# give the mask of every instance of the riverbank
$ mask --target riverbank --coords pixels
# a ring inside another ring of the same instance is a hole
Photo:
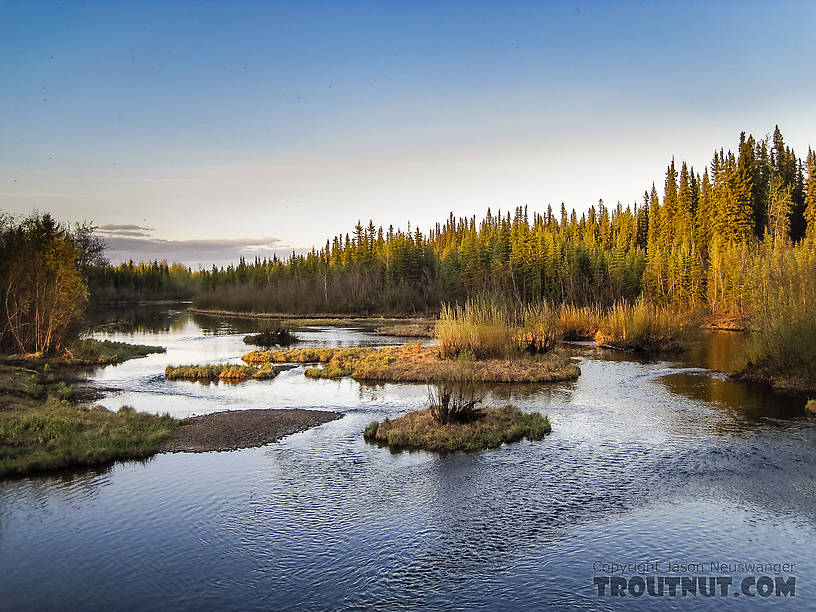
[[[472,452],[499,447],[504,443],[512,443],[526,437],[530,440],[540,440],[552,431],[549,419],[537,412],[524,412],[512,407],[480,409],[477,419],[464,423],[450,423],[442,425],[435,420],[430,409],[411,412],[393,420],[386,419],[381,422],[371,422],[364,432],[365,439],[388,447],[393,452],[404,450],[425,450],[445,454],[459,451]]]
[[[249,410],[218,413],[183,420],[136,411],[127,405],[114,413],[101,406],[91,406],[86,403],[100,395],[95,388],[83,385],[88,364],[117,363],[140,356],[148,348],[150,353],[161,347],[130,345],[131,349],[123,349],[120,343],[94,343],[86,344],[83,358],[28,356],[0,357],[0,478],[22,476],[61,469],[111,465],[117,461],[146,459],[160,452],[203,452],[213,450],[230,450],[267,444],[283,437],[341,417],[341,413],[309,410]],[[281,366],[251,369],[275,373]]]
[[[523,383],[535,383],[573,380],[581,376],[578,364],[566,357],[551,352],[544,355],[517,355],[513,359],[455,360],[440,360],[438,348],[425,346],[417,343],[398,346],[377,347],[333,348],[253,351],[241,357],[248,364],[257,365],[268,363],[319,363],[326,364],[321,368],[308,368],[306,375],[313,378],[337,378],[348,376],[360,381],[425,383],[444,378],[449,371],[455,369],[459,374],[466,369],[472,382]]]
[[[285,436],[300,432],[325,423],[341,418],[342,414],[337,412],[299,409],[253,409],[255,410],[226,411],[193,417],[183,420],[171,436],[160,445],[160,452],[198,452],[227,451],[262,446],[278,440]]]

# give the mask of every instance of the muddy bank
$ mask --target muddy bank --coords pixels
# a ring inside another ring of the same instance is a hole
[[[335,412],[297,409],[255,409],[238,411],[225,411],[185,419],[172,436],[160,445],[159,452],[196,452],[227,451],[260,446],[276,441],[283,437],[343,417],[341,413]]]

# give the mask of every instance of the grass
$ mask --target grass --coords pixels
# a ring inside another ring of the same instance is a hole
[[[389,382],[428,382],[452,376],[462,363],[476,382],[546,382],[576,379],[580,374],[579,366],[568,359],[551,353],[544,355],[517,356],[513,359],[494,359],[453,361],[441,359],[438,347],[424,346],[417,343],[398,346],[339,348],[309,348],[285,350],[255,351],[246,354],[241,358],[248,364],[279,363],[326,363],[324,368],[309,368],[306,375],[315,378],[333,378],[350,375],[355,380]]]
[[[120,363],[129,359],[146,356],[150,354],[167,352],[164,347],[124,343],[107,340],[83,339],[75,341],[69,352],[69,360],[73,363],[79,365],[85,364],[92,365]]]
[[[386,419],[382,422],[373,422],[366,427],[364,434],[366,440],[387,446],[393,452],[404,450],[426,450],[445,454],[459,451],[472,452],[498,447],[502,444],[515,442],[525,438],[538,441],[551,432],[551,425],[548,417],[535,412],[526,413],[512,407],[481,409],[478,417],[468,423],[450,423],[442,425],[435,420],[430,409],[415,411],[393,420]]]
[[[259,365],[221,364],[203,365],[184,365],[180,366],[168,365],[165,370],[165,375],[168,380],[186,380],[208,382],[218,380],[233,382],[241,382],[249,379],[262,380],[274,378],[277,374],[277,369],[270,363]]]
[[[563,338],[567,340],[580,340],[593,339],[596,335],[599,329],[604,316],[603,310],[598,306],[593,306],[577,307],[572,305],[562,304],[558,309],[558,324],[560,332]]]
[[[641,299],[634,303],[618,302],[609,310],[601,322],[596,338],[596,343],[601,347],[645,352],[656,351],[675,351],[683,349],[684,337],[684,323],[681,315],[670,309],[650,304]]]
[[[477,359],[506,358],[517,352],[544,353],[552,349],[559,338],[555,310],[546,303],[519,305],[510,304],[498,298],[482,296],[468,299],[464,304],[453,306],[444,303],[435,330],[435,336],[439,343],[440,355],[446,359],[453,359],[464,351]]]
[[[168,416],[159,416],[135,412],[132,408],[124,407],[115,414],[101,407],[85,408],[51,396],[42,404],[28,405],[24,402],[15,403],[8,409],[0,411],[0,477],[28,474],[39,471],[70,467],[107,464],[117,460],[146,458],[157,452],[159,444],[175,430],[180,422]]]

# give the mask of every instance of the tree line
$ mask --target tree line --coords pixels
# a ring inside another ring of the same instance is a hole
[[[441,302],[460,301],[475,293],[492,292],[510,296],[522,302],[544,299],[559,303],[607,305],[643,295],[651,301],[686,308],[705,306],[716,314],[743,314],[748,268],[772,248],[809,252],[816,241],[816,158],[810,149],[803,160],[784,141],[778,126],[772,136],[759,140],[741,133],[735,152],[718,149],[702,172],[674,160],[668,165],[661,195],[654,184],[644,192],[643,202],[609,208],[601,201],[579,217],[574,210],[530,212],[526,206],[495,214],[490,208],[482,219],[450,217],[426,232],[377,227],[358,222],[352,233],[333,237],[319,249],[287,258],[257,259],[201,272],[198,305],[245,311],[262,310],[289,312],[394,312],[436,311]]]

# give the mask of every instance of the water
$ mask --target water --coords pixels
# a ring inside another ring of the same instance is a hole
[[[512,609],[553,605],[563,609],[717,609],[783,605],[816,610],[816,451],[814,420],[803,413],[801,398],[779,396],[726,379],[706,369],[728,359],[739,336],[711,335],[684,358],[641,360],[578,343],[570,349],[581,361],[582,375],[576,382],[537,386],[499,387],[487,398],[493,404],[511,403],[550,414],[554,431],[545,441],[519,443],[482,453],[444,457],[424,452],[393,454],[361,440],[366,423],[423,406],[424,385],[364,385],[351,381],[308,380],[298,367],[270,381],[207,385],[163,380],[165,364],[237,360],[246,349],[240,338],[258,324],[214,319],[161,308],[104,337],[168,347],[168,352],[100,370],[93,380],[113,390],[100,402],[111,409],[128,403],[139,409],[185,416],[227,409],[304,407],[339,410],[345,417],[261,448],[224,453],[160,455],[149,461],[121,463],[107,469],[3,482],[0,504],[0,607],[7,609],[267,609],[299,607],[305,609]],[[704,563],[707,571],[711,561],[795,563],[796,597],[616,598],[596,596],[594,563],[650,561]],[[391,343],[398,341],[351,329],[319,328],[302,333],[305,343],[322,345]]]

